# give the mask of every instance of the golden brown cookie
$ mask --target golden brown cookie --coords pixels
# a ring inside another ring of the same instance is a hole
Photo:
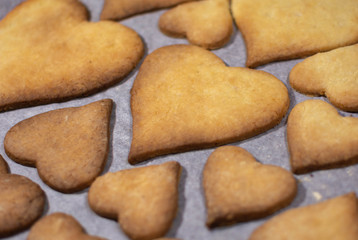
[[[88,22],[88,11],[78,0],[29,0],[19,5],[0,21],[0,111],[28,106],[61,101],[77,97],[88,95],[115,84],[125,77],[138,63],[143,53],[143,44],[139,36],[132,30],[120,24],[112,22]]]
[[[274,61],[284,60],[303,57],[319,52],[330,50],[338,47],[350,45],[358,42],[358,28],[356,27],[358,15],[358,1],[354,0],[286,0],[232,0],[232,7],[231,9],[237,25],[244,37],[247,49],[247,59],[246,66],[250,67],[254,67]]]
[[[292,171],[296,173],[303,173],[316,170],[344,166],[358,162],[358,118],[350,117],[342,117],[333,106],[321,100],[307,100],[295,106],[288,117],[287,130],[287,138],[290,156]]]
[[[354,193],[344,195],[315,204],[289,210],[274,217],[255,230],[249,239],[250,240],[316,240],[320,239],[329,240],[358,240],[358,220],[357,199]]]
[[[133,15],[157,9],[170,7],[180,3],[192,1],[197,1],[195,0],[104,0],[103,9],[100,18],[103,20],[120,20]]]
[[[4,174],[9,173],[9,169],[8,165],[1,155],[0,156],[0,174]]]
[[[293,88],[299,92],[310,95],[324,95],[337,107],[346,111],[358,112],[358,73],[357,69],[358,63],[358,44],[342,48],[341,48],[325,53],[320,53],[306,59],[302,62],[297,64],[292,70],[289,77],[290,83]]]
[[[173,37],[187,37],[189,42],[196,45],[209,49],[215,49],[224,46],[230,39],[233,29],[232,17],[230,11],[229,0],[205,0],[205,1],[185,3],[178,6],[168,11],[161,16],[159,22],[159,26],[161,31],[166,34]]]
[[[38,185],[27,178],[16,174],[0,174],[0,191],[1,195],[0,200],[0,237],[8,236],[25,229],[32,225],[43,213],[46,201],[46,197],[44,192]]]
[[[56,190],[63,192],[73,192],[81,190],[89,186],[102,171],[107,158],[109,145],[109,126],[112,107],[112,100],[106,99],[79,107],[67,108],[51,111],[34,116],[17,124],[9,130],[5,137],[4,144],[7,155],[13,160],[21,164],[37,167],[39,175],[44,182]]]
[[[68,214],[62,213],[57,212],[42,218],[33,225],[26,240],[45,240],[54,239],[54,235],[56,240],[106,240],[103,238],[87,235],[82,227],[75,218]]]
[[[278,210],[288,205],[295,197],[297,191],[296,180],[290,172],[277,166],[269,165],[264,165],[256,161],[254,157],[248,152],[240,147],[230,146],[224,146],[215,150],[209,157],[203,171],[203,184],[205,195],[207,211],[207,221],[206,223],[209,228],[260,218],[269,215]]]
[[[90,188],[88,196],[89,206],[99,215],[113,219],[117,219],[124,233],[128,235],[130,239],[139,240],[144,240],[158,238],[164,236],[169,229],[177,211],[178,201],[178,186],[181,170],[181,166],[176,162],[168,162],[163,164],[118,171],[114,173],[108,173],[103,176],[97,178]]]
[[[289,105],[289,99],[287,90],[283,83],[269,73],[246,68],[232,67],[227,67],[222,60],[212,53],[200,47],[185,45],[173,45],[158,49],[149,55],[144,61],[134,82],[131,92],[131,107],[133,119],[133,134],[132,143],[129,155],[129,163],[134,164],[156,156],[160,155],[216,146],[249,138],[273,127],[279,123],[285,114]]]

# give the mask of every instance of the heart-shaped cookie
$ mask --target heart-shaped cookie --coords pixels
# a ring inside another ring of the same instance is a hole
[[[289,77],[291,86],[299,92],[310,95],[324,95],[337,107],[346,111],[358,112],[358,73],[357,69],[358,63],[358,44],[342,48],[341,48],[325,53],[321,53],[306,59],[302,62],[298,63],[292,70]]]
[[[37,222],[33,225],[27,238],[27,240],[45,240],[54,239],[54,235],[56,240],[106,240],[103,238],[87,235],[84,231],[82,227],[75,218],[70,215],[58,212],[42,218]]]
[[[144,61],[134,82],[131,92],[131,107],[133,119],[133,134],[132,143],[129,155],[129,163],[134,164],[159,155],[215,146],[248,138],[263,132],[273,127],[279,123],[287,111],[289,104],[288,92],[284,84],[272,75],[266,72],[237,67],[227,67],[222,60],[212,53],[200,47],[185,45],[173,45],[158,49],[149,55]]]
[[[115,84],[125,77],[138,63],[143,53],[143,44],[140,38],[133,30],[114,22],[99,22],[91,23],[87,21],[89,16],[86,8],[77,0],[29,0],[14,8],[0,23],[0,111],[22,107],[66,100],[71,98],[88,95]]]
[[[233,27],[232,19],[230,11],[229,0],[205,0],[205,1],[186,3],[178,6],[168,11],[161,16],[159,22],[160,30],[167,35],[175,37],[187,37],[190,43],[209,49],[219,48],[225,45],[229,40],[232,33]]]
[[[233,146],[225,146],[215,150],[209,157],[203,171],[203,185],[205,193],[207,212],[207,226],[211,228],[222,225],[226,225],[259,218],[266,216],[288,205],[294,198],[297,191],[296,180],[290,172],[277,166],[269,165],[264,165],[257,162],[251,154],[242,148]]]
[[[33,224],[43,213],[46,201],[46,196],[42,189],[35,183],[26,177],[14,174],[5,174],[0,174],[0,191],[1,195],[0,200],[0,237],[9,236],[27,228]]]
[[[122,229],[131,239],[138,240],[147,240],[162,237],[169,229],[176,214],[178,202],[178,186],[181,169],[180,165],[176,162],[168,162],[163,164],[118,171],[114,173],[108,173],[96,179],[90,188],[88,196],[89,206],[99,215],[113,219],[117,219]]]
[[[358,240],[358,216],[357,199],[354,193],[344,195],[315,204],[286,211],[274,217],[255,230],[249,239],[250,240],[319,240]]]
[[[247,51],[247,60],[246,65],[249,67],[254,67],[274,61],[292,59],[311,55],[318,52],[330,50],[338,47],[350,45],[358,42],[358,28],[356,27],[358,15],[358,1],[354,0],[288,0],[232,0],[232,12],[238,27],[242,33],[246,43]]]
[[[9,173],[9,169],[8,165],[1,155],[0,156],[0,174],[4,174]]]
[[[51,187],[62,192],[72,192],[81,190],[89,186],[102,171],[107,158],[109,146],[109,126],[112,107],[112,100],[106,99],[80,107],[59,109],[37,115],[21,122],[12,127],[5,136],[4,145],[7,155],[13,160],[21,164],[37,167],[39,175],[43,181]]]
[[[105,0],[104,3],[102,12],[100,18],[103,20],[120,20],[133,15],[157,9],[170,7],[180,3],[192,1],[197,1],[195,0]]]
[[[350,117],[344,117],[340,116],[335,108],[329,104],[321,100],[308,100],[296,105],[291,112],[288,118],[287,129],[287,138],[290,156],[292,171],[296,173],[302,173],[322,169],[344,166],[358,162],[358,118]]]

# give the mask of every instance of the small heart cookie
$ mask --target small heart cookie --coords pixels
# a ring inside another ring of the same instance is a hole
[[[303,57],[311,55],[315,53],[334,49],[338,47],[347,46],[358,42],[358,28],[356,27],[358,15],[358,1],[354,0],[286,0],[232,0],[232,5],[231,9],[237,25],[244,37],[247,49],[247,57],[246,66],[250,67],[254,67],[274,61],[284,60]]]
[[[209,157],[203,171],[203,184],[205,195],[207,211],[207,226],[211,228],[259,218],[269,215],[278,210],[288,205],[294,198],[297,191],[296,180],[290,172],[282,168],[271,165],[265,165],[258,163],[250,153],[240,147],[230,146],[225,146],[215,150]]]
[[[0,237],[5,237],[14,234],[27,228],[33,224],[43,213],[46,201],[46,196],[42,189],[35,183],[26,177],[14,174],[0,174],[0,191],[1,195],[0,200]]]
[[[163,164],[118,171],[114,173],[108,173],[103,176],[97,178],[91,186],[89,191],[88,198],[89,204],[93,211],[102,216],[114,219],[117,219],[122,229],[131,239],[138,240],[144,240],[158,238],[164,236],[169,229],[177,211],[178,199],[178,186],[181,168],[178,162],[168,162]]]
[[[84,231],[82,227],[75,218],[70,215],[62,213],[57,212],[42,218],[33,225],[26,240],[46,240],[53,239],[55,235],[57,240],[106,240],[103,238],[87,235]]]
[[[358,240],[358,216],[357,199],[354,193],[344,195],[315,204],[303,207],[292,209],[282,213],[274,217],[266,222],[254,231],[249,240],[332,240]]]
[[[142,65],[131,89],[131,107],[133,119],[133,135],[129,158],[129,163],[134,164],[156,156],[160,155],[216,146],[249,138],[265,131],[278,124],[286,113],[289,105],[289,99],[287,89],[283,83],[272,75],[266,72],[237,67],[227,67],[223,61],[211,52],[197,46],[181,45],[174,45],[160,48],[147,56]]]
[[[170,7],[180,3],[192,1],[197,1],[195,0],[105,0],[104,2],[103,9],[100,16],[101,20],[120,20],[131,16],[137,14],[157,9]]]
[[[182,4],[168,11],[161,16],[159,22],[159,27],[162,32],[170,36],[177,37],[187,37],[189,42],[196,45],[209,49],[215,49],[224,46],[230,39],[233,29],[232,25],[233,25],[230,11],[229,0],[205,0],[205,1],[186,3],[187,4]]]
[[[0,156],[0,174],[4,174],[9,173],[9,169],[8,165],[1,155]]]
[[[112,100],[106,99],[80,107],[60,109],[40,114],[25,120],[17,124],[9,130],[5,137],[4,144],[5,150],[8,156],[13,160],[21,164],[37,167],[39,175],[44,182],[56,190],[63,192],[73,192],[81,190],[89,186],[102,171],[107,158],[109,146],[109,126],[112,107]]]
[[[143,54],[143,42],[136,32],[120,24],[112,22],[88,22],[89,14],[84,5],[77,0],[29,0],[20,4],[7,15],[0,23],[0,111],[66,100],[91,94],[115,84],[125,77],[136,66]]]
[[[357,68],[358,64],[358,44],[342,48],[341,48],[325,53],[320,53],[314,56],[310,57],[299,63],[294,67],[290,73],[289,79],[292,87],[299,92],[310,95],[324,95],[337,107],[346,111],[358,112],[358,72]]]
[[[340,116],[335,108],[329,104],[321,100],[308,100],[296,105],[291,112],[288,118],[287,129],[287,139],[290,156],[292,171],[296,173],[303,173],[316,170],[344,166],[358,162],[358,118],[350,117],[344,117]]]

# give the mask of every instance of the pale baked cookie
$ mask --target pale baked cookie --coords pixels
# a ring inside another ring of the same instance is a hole
[[[104,0],[103,9],[100,18],[103,20],[120,20],[133,15],[141,13],[158,9],[170,7],[180,3],[192,1],[197,1],[195,0]]]
[[[211,52],[197,46],[181,45],[173,45],[158,49],[149,55],[144,61],[134,82],[131,92],[131,107],[133,119],[133,134],[132,143],[129,155],[129,163],[134,164],[159,155],[186,151],[194,149],[211,147],[248,138],[263,132],[277,125],[286,113],[289,105],[289,99],[287,90],[284,84],[272,75],[262,71],[236,67],[227,67],[222,60]]]
[[[189,42],[196,45],[209,49],[215,49],[224,46],[230,39],[233,28],[233,23],[230,11],[229,0],[205,0],[205,1],[186,3],[178,6],[168,11],[161,16],[159,22],[159,27],[162,32],[173,37],[187,37]]]
[[[89,186],[102,171],[107,159],[109,144],[109,126],[112,107],[112,100],[106,99],[80,107],[59,109],[37,115],[23,121],[17,124],[9,130],[5,137],[4,144],[5,150],[8,156],[13,160],[21,164],[37,167],[39,175],[43,181],[51,187],[62,192],[73,192],[81,190]]]
[[[0,200],[0,237],[8,236],[14,234],[31,226],[43,213],[46,201],[46,196],[42,189],[35,183],[26,177],[14,174],[0,174],[0,191],[1,195]]]
[[[260,218],[269,215],[278,210],[288,205],[294,198],[297,191],[296,180],[290,172],[277,166],[269,165],[264,165],[256,161],[254,157],[248,152],[240,147],[230,146],[224,146],[215,150],[209,157],[203,171],[203,184],[205,195],[207,211],[207,220],[206,224],[210,228],[222,225],[227,225],[239,222]]]
[[[143,44],[139,36],[132,30],[120,24],[112,22],[88,22],[88,11],[78,0],[29,0],[19,5],[0,21],[0,111],[28,106],[61,101],[91,94],[119,82],[134,68],[141,58],[143,53]]]
[[[329,240],[358,240],[358,220],[357,199],[354,193],[351,193],[315,204],[289,210],[274,217],[266,222],[254,231],[249,240],[316,240],[320,239]]]
[[[344,166],[358,162],[358,118],[350,117],[342,117],[333,106],[321,100],[308,100],[296,105],[291,112],[288,118],[287,129],[287,138],[290,156],[292,171],[296,173],[303,173],[316,170]]]
[[[351,46],[341,48],[325,53],[320,53],[306,59],[302,62],[297,64],[292,70],[289,77],[290,83],[293,88],[299,92],[310,95],[324,95],[337,107],[346,111],[358,112],[358,72],[357,68],[358,64],[358,44]]]
[[[118,171],[114,173],[108,173],[103,176],[97,178],[90,188],[88,196],[89,206],[99,215],[113,219],[117,219],[124,233],[128,235],[130,239],[138,240],[142,240],[158,238],[164,236],[169,229],[176,215],[178,203],[178,189],[181,167],[178,162],[168,162],[163,164]]]
[[[1,155],[0,156],[0,174],[4,174],[9,173],[9,169],[8,165]]]
[[[319,52],[330,50],[338,47],[350,45],[358,42],[358,30],[357,26],[358,10],[358,1],[354,0],[286,0],[232,0],[232,12],[238,27],[242,33],[246,43],[247,51],[247,59],[246,66],[250,67],[254,67],[274,61],[304,57]]]
[[[51,239],[62,240],[106,240],[103,238],[87,235],[82,227],[78,221],[70,215],[64,213],[56,212],[58,213],[53,213],[49,215],[42,218],[38,221],[32,226],[28,236],[26,240],[47,240]]]

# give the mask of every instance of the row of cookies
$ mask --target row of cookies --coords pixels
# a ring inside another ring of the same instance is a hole
[[[139,63],[144,51],[143,42],[135,31],[118,23],[107,21],[92,23],[88,22],[89,14],[84,6],[76,0],[57,1],[37,0],[29,0],[19,5],[1,21],[1,33],[0,56],[4,59],[0,71],[2,78],[0,90],[0,111],[66,100],[81,96],[86,96],[117,83],[122,79]],[[247,43],[248,61],[247,66],[251,67],[271,61],[301,57],[356,43],[358,36],[354,20],[358,14],[357,2],[353,0],[346,0],[341,3],[337,0],[321,1],[314,4],[304,0],[298,0],[288,3],[284,1],[257,1],[234,0],[232,4],[232,12]],[[292,73],[291,85],[304,94],[325,95],[337,106],[348,111],[357,111],[357,88],[355,67],[357,60],[357,46],[352,46],[306,61]],[[142,2],[107,0],[103,12],[107,9],[117,12],[125,8],[124,12],[130,13],[134,6],[151,6],[147,10],[176,4],[181,1],[163,1],[153,0],[137,5]],[[206,0],[187,4],[214,4],[213,11],[221,10],[216,5],[229,5],[228,0]],[[311,29],[312,25],[319,31],[299,33],[296,29]],[[196,8],[206,10],[201,6],[183,10],[182,12],[194,14]],[[276,28],[265,27],[284,20],[288,24],[278,24]],[[212,24],[198,24],[200,28],[209,25],[212,33]],[[328,37],[332,35],[340,36],[339,40]],[[226,19],[219,14],[218,19]],[[294,41],[286,45],[285,41]],[[197,14],[206,18],[205,14]],[[33,28],[37,31],[27,31]],[[189,20],[190,25],[195,21]],[[326,67],[331,70],[323,71]],[[339,25],[335,24],[339,18]],[[298,25],[306,28],[294,27]],[[183,17],[175,16],[175,19]],[[61,12],[65,14],[55,14]]]
[[[209,228],[260,218],[269,215],[291,203],[296,194],[296,181],[291,173],[279,167],[271,165],[264,165],[257,162],[250,153],[241,148],[232,146],[219,147],[209,157],[203,171],[203,181],[207,210],[207,224]],[[91,186],[88,195],[88,201],[91,209],[100,215],[108,218],[117,219],[123,231],[132,239],[154,239],[165,235],[176,215],[178,198],[178,189],[181,167],[177,162],[168,162],[163,164],[118,171],[114,173],[109,173],[97,178]],[[358,238],[358,215],[357,200],[355,194],[351,193],[313,205],[289,210],[276,216],[254,231],[250,239],[328,239],[333,236],[341,236],[348,240]],[[45,195],[39,186],[28,179],[19,175],[7,174],[7,166],[1,162],[0,188],[5,197],[1,199],[2,212],[10,214],[1,214],[1,236],[6,236],[29,226],[41,216],[45,205]],[[84,235],[82,227],[69,215],[58,213],[54,213],[38,221],[31,229],[27,239],[45,239],[54,235],[67,239]],[[340,220],[338,225],[336,219],[339,215]],[[328,226],[333,231],[326,231]],[[18,209],[15,213],[14,208]]]
[[[293,0],[289,1],[279,0],[231,0],[205,0],[201,1],[193,0],[172,0],[168,1],[158,0],[121,0],[105,0],[101,15],[101,20],[121,20],[136,14],[161,8],[165,8],[180,4],[161,16],[158,25],[161,31],[169,36],[180,37],[187,37],[191,43],[210,49],[221,47],[228,42],[232,33],[232,17],[242,33],[246,43],[247,51],[247,67],[254,67],[274,61],[305,57],[318,52],[326,51],[353,44],[358,42],[358,31],[355,26],[358,13],[358,3],[353,0],[322,0],[313,2],[308,0]]]

